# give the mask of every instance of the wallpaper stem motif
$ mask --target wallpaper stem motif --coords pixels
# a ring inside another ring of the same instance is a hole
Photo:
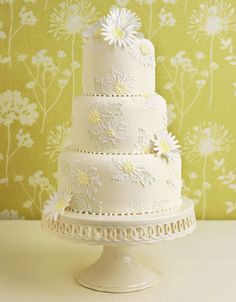
[[[210,56],[209,54],[210,58],[210,91],[209,102],[208,106],[209,104],[209,108],[210,110],[212,105],[213,99],[213,92],[214,78],[213,61],[214,63],[213,58],[214,41],[214,36],[212,36],[210,40]]]
[[[71,102],[77,95],[82,93],[81,86],[83,38],[82,34],[86,27],[97,21],[99,17],[107,14],[111,7],[127,7],[141,17],[143,36],[152,40],[156,51],[156,74],[158,91],[167,101],[169,130],[178,136],[182,147],[183,171],[183,194],[194,200],[197,219],[236,219],[236,159],[234,153],[236,141],[235,117],[236,103],[236,81],[235,77],[236,59],[235,45],[236,37],[236,3],[232,0],[109,0],[105,1],[87,0],[0,0],[0,137],[2,138],[0,146],[0,196],[4,196],[0,203],[0,219],[36,219],[40,218],[42,208],[57,184],[57,162],[61,151],[70,145],[71,141],[70,127],[71,123]]]
[[[209,76],[209,71],[200,68],[201,62],[204,58],[204,54],[200,52],[196,54],[198,58],[196,66],[194,66],[191,59],[187,57],[185,51],[179,51],[175,56],[170,59],[170,65],[174,72],[168,70],[165,61],[167,60],[162,56],[157,58],[158,63],[160,63],[169,80],[165,85],[165,89],[170,92],[170,95],[179,113],[179,118],[178,131],[179,135],[181,135],[184,119],[187,114],[192,108],[198,100],[203,88],[206,84]],[[195,80],[196,77],[199,77],[199,80]]]
[[[11,58],[11,45],[13,37],[12,35],[13,29],[13,2],[11,2],[9,3],[10,11],[10,24],[9,29],[8,44],[8,57]],[[10,59],[9,64],[11,67],[11,61]]]
[[[153,16],[152,3],[150,3],[149,6],[149,19],[148,34],[148,39],[151,39],[152,27],[153,20]]]
[[[10,152],[11,136],[10,125],[8,125],[7,128],[7,149],[5,159],[6,157],[5,162],[5,178],[8,180],[8,169],[10,157]],[[7,182],[8,185],[8,181]]]
[[[76,36],[74,33],[72,36],[72,42],[71,53],[72,65],[75,60],[75,53],[74,55],[75,49],[75,44]],[[75,71],[73,68],[72,73],[72,100],[74,100],[75,96],[75,87],[76,83],[75,78]]]
[[[202,215],[201,219],[204,220],[206,215],[207,198],[206,195],[206,188],[205,184],[207,183],[207,179],[206,175],[207,171],[207,162],[208,158],[209,157],[205,156],[203,162],[203,171],[202,175],[203,181],[203,185],[202,200],[203,206]]]
[[[42,114],[41,128],[41,133],[43,133],[45,129],[45,125],[48,114],[49,114],[58,102],[64,89],[64,84],[58,83],[60,87],[58,92],[54,99],[49,103],[49,95],[50,89],[54,88],[56,75],[60,69],[60,63],[58,66],[54,65],[53,61],[51,61],[50,65],[46,66],[43,61],[48,59],[50,62],[50,57],[46,57],[47,50],[42,50],[35,55],[37,56],[32,57],[32,61],[36,66],[35,72],[31,71],[25,60],[21,59],[19,60],[22,61],[26,71],[28,74],[30,81],[26,85],[28,89],[32,89],[33,94]]]

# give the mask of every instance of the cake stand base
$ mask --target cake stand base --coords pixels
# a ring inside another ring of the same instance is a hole
[[[103,245],[103,252],[100,258],[93,264],[78,274],[77,278],[78,283],[85,287],[98,291],[118,293],[130,292],[144,289],[153,285],[158,281],[158,276],[156,272],[143,267],[139,262],[135,260],[133,253],[135,246],[142,244],[152,244],[164,240],[170,240],[182,237],[190,233],[195,229],[196,223],[193,202],[186,197],[182,197],[182,206],[177,212],[160,215],[155,214],[145,215],[112,216],[74,213],[66,211],[56,221],[46,215],[42,216],[42,228],[46,231],[50,232],[62,238],[78,243],[84,243],[94,245]]]
[[[133,254],[133,250],[135,247],[122,246],[112,247],[104,246],[101,257],[93,264],[78,274],[77,279],[78,283],[83,286],[97,291],[117,293],[131,292],[141,290],[149,287],[158,282],[158,274],[154,271],[148,269],[137,262]]]

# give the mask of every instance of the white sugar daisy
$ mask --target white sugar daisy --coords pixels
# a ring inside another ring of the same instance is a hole
[[[139,63],[145,66],[149,66],[153,68],[155,67],[155,61],[154,48],[152,44],[149,40],[143,39],[136,39],[132,45],[130,47],[130,55],[140,62]]]
[[[120,47],[124,46],[125,47],[132,44],[136,38],[137,31],[141,25],[140,20],[136,14],[124,8],[118,9],[120,8],[113,8],[102,23],[102,35],[104,36],[104,40],[109,42],[109,46],[113,44]]]
[[[162,131],[157,135],[156,135],[153,141],[154,146],[153,150],[159,155],[164,157],[168,160],[169,159],[174,159],[180,152],[179,147],[180,149],[179,143],[176,139],[175,136],[170,133],[169,133],[166,131]]]
[[[64,210],[69,204],[72,196],[70,192],[65,190],[60,190],[55,192],[50,196],[50,197],[45,206],[44,205],[43,213],[54,220],[56,220],[60,214],[63,214]]]

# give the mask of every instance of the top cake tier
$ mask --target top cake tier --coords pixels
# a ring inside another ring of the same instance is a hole
[[[85,40],[83,50],[83,69],[82,73],[83,93],[89,95],[140,95],[153,94],[155,91],[155,52],[153,44],[148,40],[140,37],[136,30],[140,27],[139,20],[135,14],[123,9],[113,9],[106,18],[101,19],[95,24],[89,27],[84,33]]]

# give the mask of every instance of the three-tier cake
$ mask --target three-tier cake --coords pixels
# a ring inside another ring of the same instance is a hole
[[[106,17],[102,18],[95,24],[87,28],[84,34],[83,59],[82,65],[83,94],[74,100],[72,110],[72,145],[61,153],[59,160],[59,171],[58,190],[51,197],[44,209],[44,213],[55,219],[65,210],[77,213],[88,213],[100,215],[129,215],[152,214],[161,215],[179,210],[182,204],[181,193],[181,161],[178,143],[172,135],[167,132],[167,113],[165,100],[159,95],[155,93],[155,52],[153,44],[138,32],[141,24],[137,15],[128,10],[114,8]]]

